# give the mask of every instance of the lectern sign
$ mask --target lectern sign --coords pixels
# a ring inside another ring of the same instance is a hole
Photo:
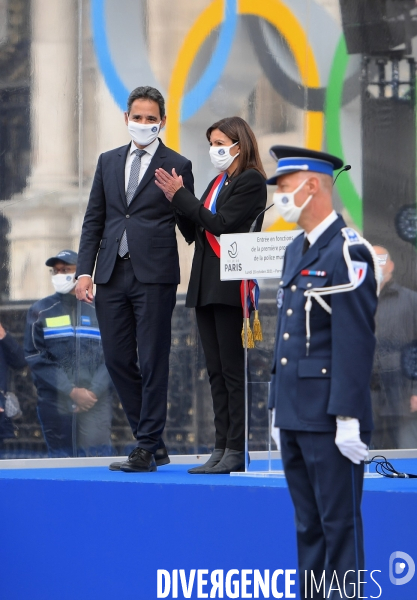
[[[288,245],[300,234],[300,230],[284,231],[261,232],[234,234],[225,234],[220,236],[221,253],[220,258],[221,280],[280,278],[282,274],[284,254]]]

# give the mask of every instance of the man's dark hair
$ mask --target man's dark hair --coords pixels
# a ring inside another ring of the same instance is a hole
[[[127,111],[129,115],[131,108],[133,102],[138,99],[146,99],[151,100],[157,103],[159,107],[161,119],[165,117],[165,101],[161,93],[157,89],[150,86],[142,86],[134,89],[130,94],[127,101]]]

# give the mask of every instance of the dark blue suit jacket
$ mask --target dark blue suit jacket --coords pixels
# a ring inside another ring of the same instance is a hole
[[[278,318],[269,407],[276,407],[276,425],[282,429],[328,432],[336,430],[336,415],[343,415],[359,419],[362,432],[370,431],[372,427],[372,417],[370,391],[370,382],[375,345],[374,322],[377,300],[373,261],[370,252],[363,244],[351,245],[349,249],[352,260],[367,263],[367,271],[363,283],[352,291],[325,296],[324,300],[332,307],[332,315],[328,314],[313,298],[311,316],[311,343],[309,353],[306,357],[306,298],[303,292],[312,287],[326,287],[349,282],[347,268],[342,252],[344,240],[340,229],[346,226],[341,216],[325,231],[306,253],[302,256],[303,234],[296,238],[287,248],[282,279],[278,293]],[[325,277],[300,275],[302,270],[326,271]]]
[[[131,144],[103,153],[99,159],[82,228],[76,276],[84,274],[92,274],[96,264],[95,283],[106,284],[112,274],[122,233],[126,229],[131,262],[136,278],[143,283],[179,284],[180,278],[179,261],[175,229],[176,222],[181,230],[184,218],[176,211],[160,189],[155,184],[155,169],[162,167],[169,172],[175,167],[177,174],[182,175],[185,187],[193,193],[193,178],[190,161],[167,147],[161,141],[136,191],[131,203],[127,206],[125,191],[125,167],[127,152]]]

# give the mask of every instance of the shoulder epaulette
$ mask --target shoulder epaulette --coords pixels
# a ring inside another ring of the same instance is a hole
[[[353,229],[349,227],[345,227],[341,229],[341,232],[346,241],[348,245],[363,244],[364,244],[364,239]]]

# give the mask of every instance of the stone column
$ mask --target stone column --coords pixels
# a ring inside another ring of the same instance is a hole
[[[52,190],[77,183],[76,175],[77,171],[76,155],[78,126],[77,119],[77,6],[76,0],[61,0],[55,3],[48,0],[32,0],[32,28],[33,34],[31,46],[32,74],[32,104],[31,108],[32,130],[32,163],[33,167],[30,185],[33,189]]]
[[[74,247],[73,220],[77,218],[79,201],[77,152],[78,144],[77,83],[77,47],[78,41],[77,0],[32,0],[32,31],[31,50],[32,74],[31,91],[32,169],[26,190],[4,205],[4,212],[10,223],[10,299],[15,300],[40,298],[53,292],[45,259],[62,249]]]

